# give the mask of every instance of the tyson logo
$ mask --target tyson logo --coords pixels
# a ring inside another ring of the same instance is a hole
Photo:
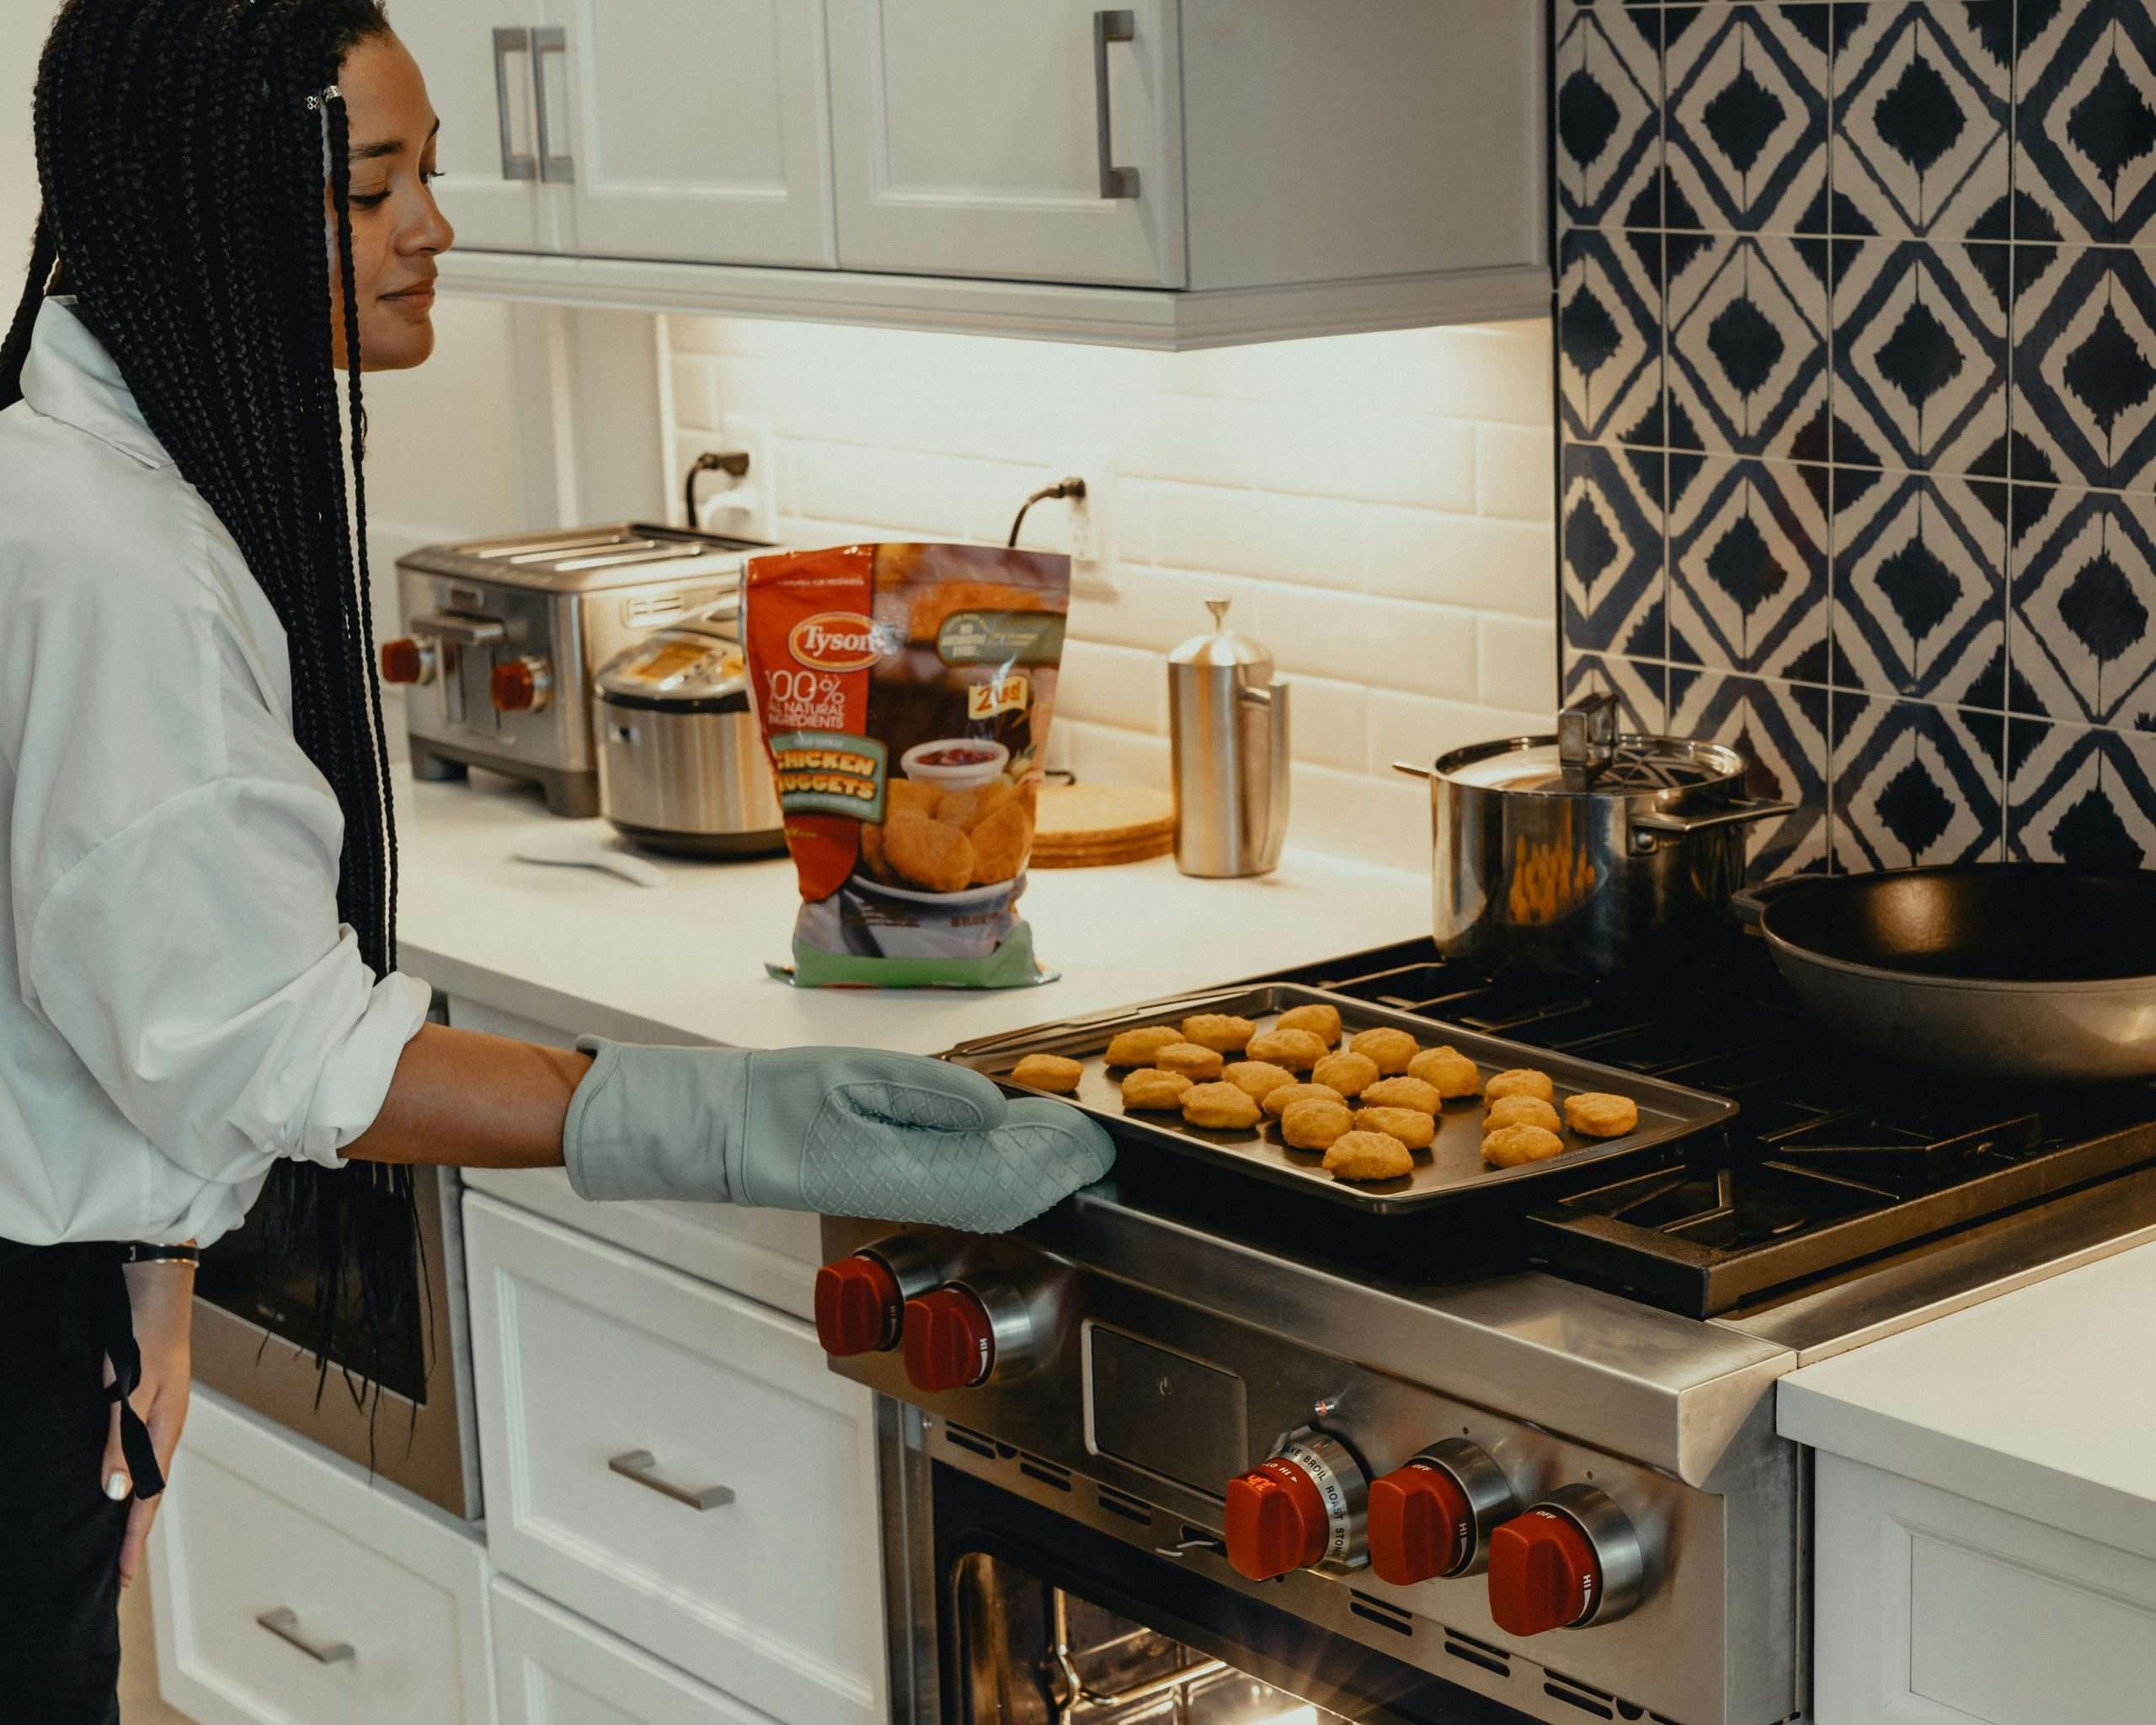
[[[790,633],[788,645],[792,656],[802,664],[815,670],[841,672],[861,670],[873,666],[889,649],[888,632],[879,628],[872,618],[856,613],[832,612],[815,615],[798,623]]]

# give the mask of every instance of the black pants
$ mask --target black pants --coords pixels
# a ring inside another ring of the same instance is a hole
[[[109,1407],[101,1381],[105,1348],[96,1325],[85,1318],[95,1302],[98,1276],[109,1274],[109,1248],[64,1247],[29,1252],[0,1242],[0,1717],[44,1725],[118,1725],[118,1560],[129,1507],[107,1500],[99,1487],[100,1462],[109,1429]]]

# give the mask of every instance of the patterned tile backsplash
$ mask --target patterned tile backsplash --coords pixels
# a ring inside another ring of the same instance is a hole
[[[2001,857],[2156,868],[2156,9],[2143,0],[1897,0],[1677,4],[1555,0],[1561,628],[1565,688],[1614,688],[1639,724],[1732,742],[1754,761],[1753,789],[1800,805],[1751,840],[1756,871],[1850,870]]]

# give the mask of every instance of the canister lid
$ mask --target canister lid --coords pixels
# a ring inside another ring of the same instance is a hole
[[[1616,738],[1614,753],[1608,763],[1589,772],[1563,760],[1556,736],[1522,737],[1472,745],[1449,752],[1434,763],[1438,776],[1464,786],[1531,794],[1625,794],[1692,789],[1738,778],[1746,766],[1737,752],[1715,743],[1652,735],[1624,734]]]
[[[1218,668],[1238,668],[1269,672],[1274,663],[1273,654],[1263,645],[1227,628],[1225,618],[1232,601],[1224,599],[1206,601],[1215,622],[1213,631],[1187,638],[1168,655],[1171,665]]]
[[[610,660],[596,674],[594,683],[602,697],[622,705],[696,711],[745,704],[747,684],[740,647],[713,624],[689,623],[654,630]]]

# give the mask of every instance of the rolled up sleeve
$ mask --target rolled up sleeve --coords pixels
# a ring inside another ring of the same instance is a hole
[[[380,1111],[403,1048],[426,1017],[429,990],[401,973],[376,978],[335,910],[343,818],[325,784],[261,777],[226,777],[179,792],[99,844],[55,884],[34,916],[22,969],[25,994],[68,1043],[122,1113],[162,1153],[205,1180],[236,1183],[255,1178],[276,1157],[302,1158],[333,1167]]]

